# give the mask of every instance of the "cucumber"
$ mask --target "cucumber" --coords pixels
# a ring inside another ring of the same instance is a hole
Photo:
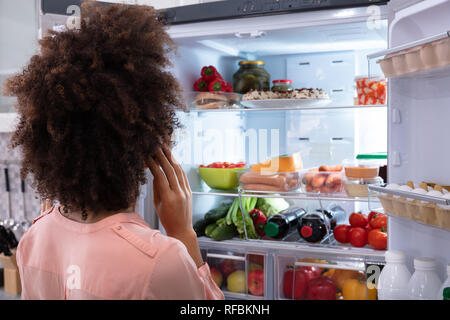
[[[211,237],[211,233],[218,227],[216,223],[214,223],[216,222],[212,223],[207,226],[206,225],[205,231],[205,235],[209,237]]]
[[[227,240],[233,238],[237,233],[236,227],[233,225],[229,225],[225,223],[223,223],[215,228],[212,232],[210,236],[213,239],[218,241]]]
[[[214,222],[221,218],[225,217],[228,211],[231,206],[231,204],[226,204],[216,208],[210,210],[206,213],[204,218],[210,223]]]
[[[193,228],[197,235],[197,237],[204,236],[205,234],[205,229],[209,223],[208,222],[206,219],[202,219],[198,221],[193,225]]]

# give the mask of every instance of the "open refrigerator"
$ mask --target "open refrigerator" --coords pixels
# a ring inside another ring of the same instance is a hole
[[[177,115],[183,127],[177,131],[174,152],[187,174],[193,194],[193,223],[198,222],[210,210],[238,198],[242,212],[244,197],[267,198],[282,198],[292,206],[299,206],[308,211],[325,210],[337,205],[344,209],[348,217],[351,212],[383,211],[379,195],[394,193],[383,187],[373,187],[367,197],[351,197],[344,193],[326,194],[305,192],[301,189],[288,192],[248,192],[242,189],[222,190],[208,187],[199,175],[199,166],[218,161],[258,163],[272,157],[300,152],[305,168],[339,164],[360,154],[388,151],[388,182],[402,184],[409,180],[419,183],[425,181],[443,185],[450,184],[450,174],[445,165],[450,155],[444,143],[450,135],[448,126],[450,95],[445,89],[450,78],[449,67],[442,66],[393,77],[388,74],[388,98],[386,104],[358,105],[355,78],[361,76],[384,76],[377,60],[395,52],[397,47],[422,44],[448,32],[449,28],[450,1],[444,1],[314,1],[239,1],[231,0],[165,9],[160,12],[170,25],[168,31],[177,45],[177,53],[173,58],[173,71],[183,89],[189,112],[180,111]],[[231,299],[296,299],[296,269],[304,267],[332,276],[342,270],[362,274],[368,285],[364,284],[365,298],[374,299],[373,289],[384,263],[384,250],[375,250],[368,246],[361,248],[337,243],[328,229],[328,236],[320,243],[309,243],[298,239],[281,241],[266,239],[248,239],[247,235],[223,241],[216,241],[204,236],[198,238],[205,261],[219,272],[225,297]],[[249,109],[239,102],[234,108],[202,110],[192,108],[194,82],[199,78],[202,66],[214,65],[226,80],[231,82],[241,60],[263,60],[271,79],[291,79],[296,88],[321,88],[328,93],[330,101],[324,105],[254,107]],[[388,249],[404,250],[411,271],[413,257],[428,256],[437,259],[441,281],[445,276],[445,266],[450,260],[450,233],[447,229],[399,216],[384,210],[388,215]],[[41,7],[40,18],[41,31],[67,23],[68,16],[76,11],[65,11],[69,4],[76,5],[79,1],[55,2],[42,0],[46,7]],[[159,227],[152,203],[151,176],[139,200],[141,213],[152,227]],[[251,288],[247,284],[253,270],[262,270],[263,288]],[[236,270],[241,272],[229,287],[227,276]],[[426,197],[418,199],[448,205],[448,201]],[[407,197],[419,197],[408,193]]]

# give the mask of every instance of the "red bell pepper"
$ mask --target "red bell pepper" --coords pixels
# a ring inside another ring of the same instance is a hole
[[[214,66],[204,66],[201,70],[201,74],[202,78],[206,80],[208,82],[213,80],[217,78],[223,80],[223,78],[222,77]]]
[[[201,78],[197,80],[196,80],[194,84],[194,91],[208,91],[208,83],[204,80],[206,79]]]
[[[216,78],[210,82],[208,86],[208,90],[211,92],[225,92],[227,87],[226,82],[218,78]]]
[[[264,227],[267,221],[267,219],[262,211],[258,209],[254,209],[249,213],[252,218],[254,226],[256,230],[260,236],[265,236]]]

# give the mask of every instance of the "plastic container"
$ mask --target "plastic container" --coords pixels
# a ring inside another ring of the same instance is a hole
[[[420,55],[425,70],[428,69],[436,68],[439,66],[439,62],[436,51],[435,43],[433,42],[422,46],[422,47],[420,51]]]
[[[246,168],[213,168],[199,167],[198,169],[201,177],[210,188],[217,189],[222,189],[227,190],[235,188],[239,185],[238,173],[246,170]]]
[[[406,62],[406,59],[405,52],[399,52],[399,53],[393,56],[392,58],[393,64],[395,71],[396,75],[402,75],[408,73],[408,66]]]
[[[438,292],[437,297],[438,300],[450,300],[450,264],[448,264],[447,267],[447,279],[446,279],[441,287]],[[444,292],[445,289],[448,292]]]
[[[272,91],[277,92],[286,92],[293,91],[294,89],[292,85],[292,80],[285,79],[281,79],[279,80],[274,80],[272,81],[273,85],[271,89]]]
[[[272,238],[279,239],[284,238],[293,232],[297,230],[298,223],[302,216],[306,214],[306,211],[302,208],[295,207],[297,208],[290,208],[270,217],[264,227],[264,231],[266,235]]]
[[[327,194],[344,193],[344,182],[343,184],[344,176],[344,172],[313,171],[309,170],[310,171],[304,171],[302,177],[302,190],[305,192],[318,192]]]
[[[414,258],[414,265],[415,271],[410,280],[408,284],[408,298],[411,300],[435,300],[442,284],[442,283],[435,271],[436,263],[434,259],[430,258]]]
[[[328,210],[324,210],[322,215],[322,210],[318,210],[314,212],[303,215],[298,226],[298,231],[301,237],[308,242],[314,243],[319,242],[324,239],[327,234],[327,225],[329,225],[331,235],[336,225],[346,222],[345,221],[346,217],[346,213],[342,208],[338,206],[334,206]]]
[[[396,74],[394,66],[393,67],[392,55],[387,55],[384,59],[376,61],[379,63],[382,70],[384,74],[387,78],[395,76]]]
[[[267,91],[270,90],[270,75],[264,68],[265,62],[258,60],[252,61],[240,61],[239,64],[240,68],[233,76],[233,85],[234,91],[239,93],[244,94],[251,90],[263,90]]]
[[[450,64],[450,38],[447,38],[436,41],[436,42],[434,46],[435,49],[438,62],[438,67],[446,66],[446,65]]]
[[[405,54],[405,58],[407,66],[407,73],[416,72],[424,69],[424,67],[420,54],[420,47],[414,47]]]
[[[387,84],[385,78],[379,76],[367,77],[364,76],[355,78],[356,84],[358,105],[377,105],[386,103],[386,90]]]
[[[364,179],[350,179],[346,178],[344,181],[344,187],[346,192],[348,196],[353,197],[368,197],[368,190],[367,185],[372,184],[376,185],[380,185],[383,184],[383,179],[380,177],[374,177],[376,178]]]
[[[450,230],[450,205],[437,205],[436,210],[436,216],[438,224],[439,227],[444,228]],[[444,199],[450,199],[450,193],[448,193],[443,196]]]
[[[408,284],[411,277],[411,273],[406,266],[405,261],[405,254],[401,251],[390,250],[385,253],[386,264],[381,273],[378,280],[378,300],[405,300],[408,296]]]
[[[219,109],[238,108],[240,105],[241,95],[236,93],[224,92],[219,93],[217,92],[190,92],[185,94],[188,101],[191,101],[190,108],[202,110]]]
[[[262,191],[285,192],[295,190],[300,188],[301,184],[301,174],[299,171],[291,172],[268,172],[264,171],[260,172],[256,171],[249,171],[240,173],[239,177],[239,181],[240,185],[244,190],[253,191]]]

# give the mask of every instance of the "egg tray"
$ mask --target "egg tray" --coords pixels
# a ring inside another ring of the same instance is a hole
[[[388,55],[383,59],[377,61],[379,64],[384,74],[387,78],[394,77],[416,72],[442,67],[450,65],[450,38],[446,38],[438,40],[429,43],[420,45]]]
[[[422,223],[445,229],[450,230],[450,210],[442,208],[440,206],[433,203],[427,203],[417,200],[409,200],[405,198],[386,194],[378,194],[377,196],[381,203],[385,212],[387,212],[395,216],[406,218]]]

